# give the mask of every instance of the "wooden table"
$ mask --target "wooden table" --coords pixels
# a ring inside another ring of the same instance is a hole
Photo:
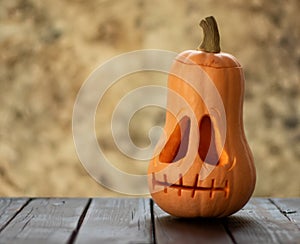
[[[223,243],[300,243],[300,198],[283,199],[273,198],[254,198],[239,212],[229,217],[221,219],[184,219],[172,217],[164,212],[148,198],[95,198],[91,199],[79,198],[0,198],[0,243],[104,243]]]

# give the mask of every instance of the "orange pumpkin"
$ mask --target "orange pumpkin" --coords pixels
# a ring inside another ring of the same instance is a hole
[[[159,142],[154,156],[149,164],[148,173],[148,181],[150,192],[154,201],[164,210],[172,215],[182,217],[222,217],[230,215],[242,208],[247,202],[253,193],[256,179],[253,158],[245,136],[243,125],[243,112],[244,78],[242,67],[232,55],[220,52],[218,28],[215,19],[210,16],[200,22],[204,35],[203,42],[197,50],[190,50],[180,53],[175,60],[171,69],[168,80],[168,93],[166,119],[164,130],[164,135]]]

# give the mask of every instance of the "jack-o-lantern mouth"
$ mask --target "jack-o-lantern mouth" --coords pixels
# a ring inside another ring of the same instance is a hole
[[[184,185],[183,178],[182,174],[179,175],[179,179],[178,183],[174,184],[169,183],[167,180],[167,175],[165,174],[163,175],[164,179],[163,181],[157,180],[155,176],[155,173],[153,171],[152,176],[152,188],[154,191],[156,186],[163,186],[164,188],[164,193],[168,193],[168,188],[178,189],[178,196],[181,196],[182,192],[182,190],[190,190],[191,192],[191,197],[194,198],[195,196],[196,191],[209,192],[209,196],[211,199],[214,198],[215,192],[224,192],[224,197],[228,199],[229,193],[229,184],[228,180],[225,180],[225,186],[216,186],[215,183],[215,179],[211,179],[211,186],[207,187],[202,186],[198,186],[199,174],[195,174],[194,184],[192,185]]]

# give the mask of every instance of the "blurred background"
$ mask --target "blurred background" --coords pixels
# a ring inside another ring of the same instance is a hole
[[[213,14],[218,21],[221,37],[221,49],[236,56],[244,68],[246,83],[244,110],[244,121],[247,138],[254,155],[257,172],[256,196],[300,196],[300,44],[300,21],[299,16],[300,4],[299,0],[253,0],[249,1],[229,0],[178,0],[174,1],[112,0],[54,0],[50,1],[34,0],[0,0],[0,188],[0,196],[114,196],[119,195],[103,187],[91,178],[78,160],[72,136],[72,112],[77,93],[88,75],[99,65],[118,54],[139,49],[163,49],[179,53],[184,50],[196,48],[202,39],[202,32],[198,24],[200,19]],[[146,174],[147,162],[138,162],[122,155],[115,146],[110,132],[110,118],[115,105],[130,90],[143,85],[154,84],[166,86],[166,75],[153,72],[141,72],[121,79],[107,93],[99,105],[96,117],[96,131],[100,145],[109,159],[123,171],[141,174]],[[164,126],[164,110],[157,108],[145,108],[135,114],[130,123],[129,131],[133,142],[140,146],[145,146],[149,143],[148,132],[153,125]]]

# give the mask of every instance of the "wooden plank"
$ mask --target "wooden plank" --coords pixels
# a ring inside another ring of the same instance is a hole
[[[149,199],[117,198],[99,198],[91,200],[92,202],[80,229],[75,243],[152,243],[151,215],[150,208]]]
[[[28,200],[27,198],[0,198],[0,231],[6,226],[7,222],[11,220],[18,212],[22,207]]]
[[[70,239],[73,232],[76,228],[80,217],[88,201],[87,199],[32,199],[22,210],[9,224],[0,234],[0,243],[26,243],[30,244],[37,243],[65,243]]]
[[[273,203],[274,204],[278,207],[282,214],[284,214],[287,218],[298,226],[298,229],[300,229],[300,198],[274,198],[270,199]]]
[[[154,203],[154,221],[156,242],[157,244],[164,243],[205,243],[233,243],[230,237],[227,233],[223,225],[222,219],[218,219],[192,218],[189,219],[185,218],[178,218],[171,216],[162,210]]]
[[[224,223],[226,227],[231,233],[236,243],[300,243],[300,233],[296,225],[289,221],[278,209],[278,208],[267,199],[261,198],[252,198],[244,208],[240,211],[232,216],[228,217]]]

